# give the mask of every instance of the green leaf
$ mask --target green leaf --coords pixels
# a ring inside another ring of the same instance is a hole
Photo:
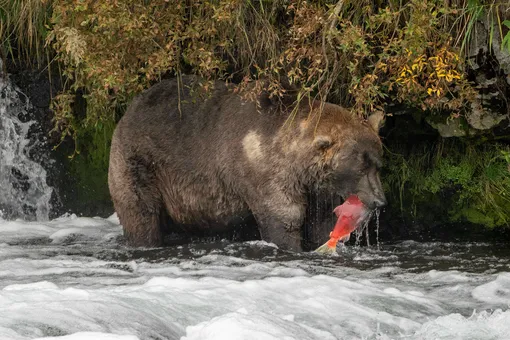
[[[506,48],[508,51],[510,54],[510,32],[508,32],[505,36],[502,41],[502,49],[504,49],[506,45]]]

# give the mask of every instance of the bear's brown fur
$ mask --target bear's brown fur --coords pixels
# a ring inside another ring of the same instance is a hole
[[[344,108],[328,103],[314,101],[300,104],[293,119],[289,119],[290,111],[272,103],[267,97],[261,97],[259,109],[254,102],[245,101],[222,82],[216,82],[212,93],[202,96],[194,85],[200,79],[193,76],[183,76],[181,84],[174,80],[165,80],[136,97],[114,131],[110,154],[109,187],[113,202],[129,244],[136,246],[157,246],[162,244],[162,226],[166,215],[170,216],[169,229],[180,227],[189,230],[224,230],[235,225],[235,221],[254,214],[262,239],[274,243],[283,248],[298,251],[302,249],[301,231],[307,206],[307,195],[313,191],[331,192],[339,195],[358,194],[362,201],[371,208],[382,205],[386,202],[379,179],[378,170],[381,164],[382,146],[377,132],[379,119],[371,123],[363,122]]]

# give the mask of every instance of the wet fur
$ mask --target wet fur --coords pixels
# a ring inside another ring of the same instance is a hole
[[[255,217],[262,239],[275,243],[283,248],[299,251],[302,247],[302,228],[308,203],[307,196],[313,189],[324,188],[343,195],[358,192],[361,175],[359,168],[360,158],[352,154],[379,157],[383,151],[377,133],[366,123],[351,115],[349,111],[329,103],[325,104],[317,124],[320,102],[302,103],[292,124],[284,126],[290,112],[263,96],[259,100],[259,110],[255,103],[244,101],[221,82],[216,82],[212,94],[206,95],[194,84],[199,79],[186,75],[180,90],[176,80],[165,80],[136,97],[114,132],[110,153],[109,186],[114,205],[129,243],[135,246],[160,246],[163,240],[163,227],[169,231],[183,229],[189,232],[200,231],[225,231],[238,225],[243,218]],[[368,195],[363,202],[377,199]]]

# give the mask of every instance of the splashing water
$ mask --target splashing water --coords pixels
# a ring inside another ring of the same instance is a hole
[[[361,226],[354,231],[355,237],[356,237],[355,246],[360,246],[361,244],[361,238],[363,234],[364,231],[365,233],[366,244],[369,248],[370,245],[369,232],[369,227],[370,223],[374,217],[375,215],[376,227],[376,245],[379,250],[379,225],[380,209],[376,209],[376,210],[370,212],[370,215],[363,221]]]
[[[48,220],[52,190],[46,182],[46,172],[43,167],[28,156],[31,149],[40,145],[38,141],[31,143],[28,132],[35,121],[23,121],[28,117],[31,106],[28,99],[23,100],[21,91],[11,84],[8,78],[3,78],[0,74],[0,186],[1,190],[0,197],[0,218],[22,218],[26,220]]]
[[[369,229],[368,227],[366,228],[365,229],[366,242],[367,246],[370,246],[369,233]]]
[[[361,238],[363,234],[364,231],[366,231],[366,234],[367,246],[369,246],[368,231],[368,226],[372,218],[374,212],[370,212],[370,215],[363,221],[361,226],[359,227],[354,231],[356,239],[355,242],[355,246],[360,246],[361,244]]]
[[[380,249],[379,240],[379,236],[380,218],[380,209],[376,209],[376,238],[377,248]]]

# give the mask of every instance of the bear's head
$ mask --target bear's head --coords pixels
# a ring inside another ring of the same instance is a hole
[[[371,209],[379,208],[385,205],[386,201],[379,175],[379,171],[382,165],[382,144],[378,132],[384,117],[382,113],[373,114],[367,121],[363,121],[344,108],[331,104],[326,104],[322,109],[320,115],[314,124],[307,125],[314,131],[309,135],[312,139],[312,151],[314,155],[315,171],[315,178],[319,190],[346,197],[355,193],[367,207]]]

